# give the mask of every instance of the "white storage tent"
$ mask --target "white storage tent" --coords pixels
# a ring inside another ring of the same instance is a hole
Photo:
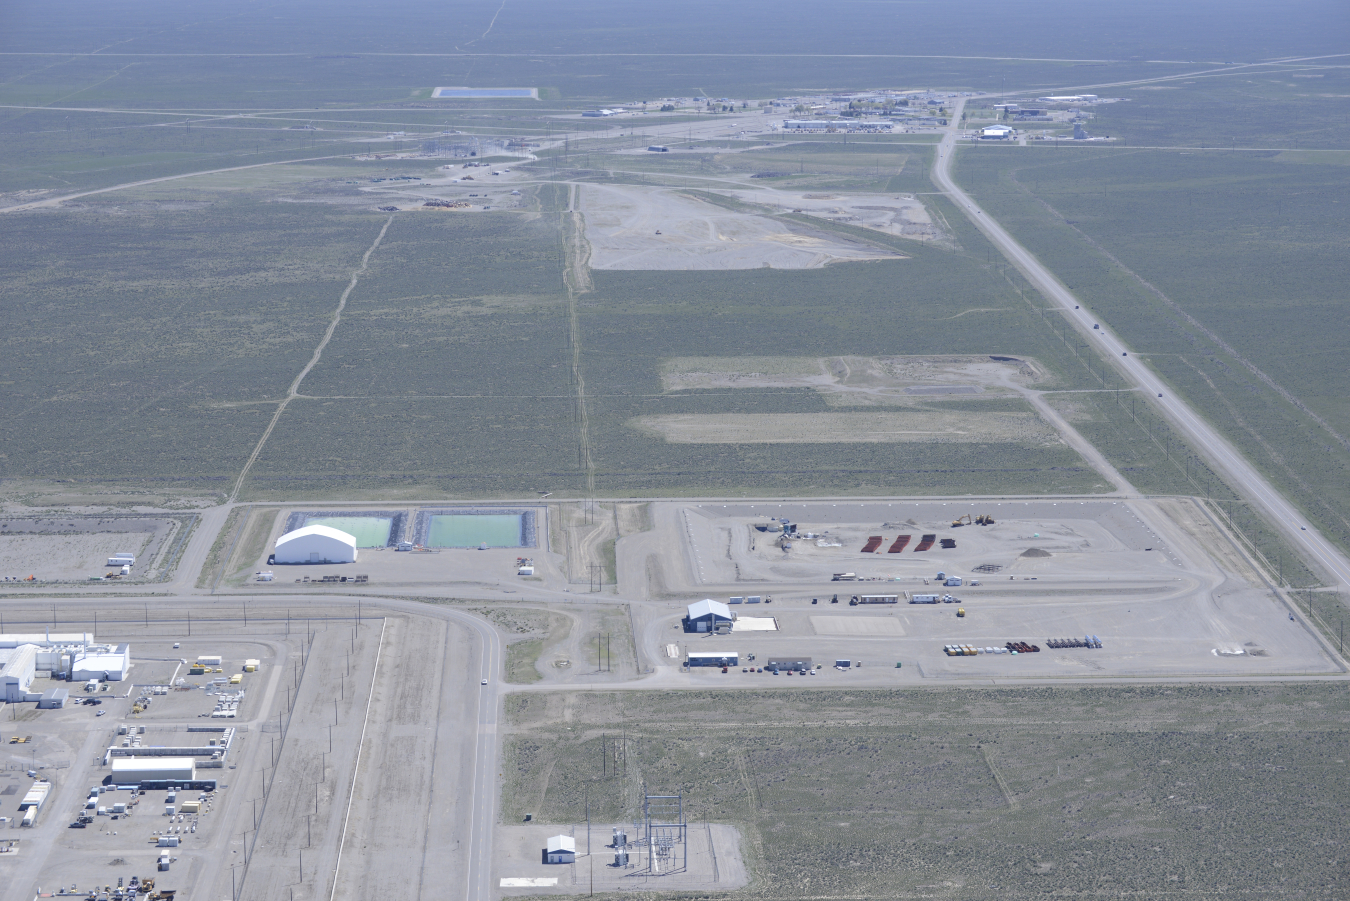
[[[309,525],[281,536],[275,545],[274,564],[330,564],[355,562],[357,557],[356,538],[350,534],[324,525]]]

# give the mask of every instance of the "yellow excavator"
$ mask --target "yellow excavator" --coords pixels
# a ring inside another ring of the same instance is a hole
[[[984,526],[994,524],[995,520],[991,515],[985,514],[981,514],[975,518],[975,523]]]
[[[970,514],[965,514],[952,521],[952,527],[955,528],[963,525],[973,523]]]

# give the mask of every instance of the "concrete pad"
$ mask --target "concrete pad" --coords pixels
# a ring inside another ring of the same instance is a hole
[[[904,626],[899,619],[891,617],[865,616],[861,617],[834,616],[811,616],[810,620],[817,635],[892,635],[901,636],[905,634]]]
[[[732,624],[732,632],[751,632],[755,631],[766,632],[778,631],[779,627],[775,617],[739,617]]]

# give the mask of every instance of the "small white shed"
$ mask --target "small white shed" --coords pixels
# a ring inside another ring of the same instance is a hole
[[[566,835],[558,835],[548,839],[546,847],[546,862],[550,864],[569,864],[575,862],[576,855],[574,838]]]

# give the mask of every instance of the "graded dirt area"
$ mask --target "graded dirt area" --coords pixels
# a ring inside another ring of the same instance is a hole
[[[1035,362],[1018,358],[975,355],[860,357],[679,357],[666,360],[661,371],[663,389],[670,391],[727,388],[815,388],[833,405],[913,404],[916,398],[1020,392],[1043,377]]]
[[[867,667],[821,673],[816,684],[850,686],[917,683],[932,679],[996,679],[1175,675],[1220,676],[1339,673],[1334,653],[1293,616],[1289,600],[1270,591],[1249,566],[1234,566],[1235,549],[1219,555],[1209,549],[1227,540],[1214,524],[1201,542],[1177,523],[1209,518],[1197,502],[1171,501],[1166,508],[1144,500],[1035,500],[846,503],[653,504],[654,532],[620,540],[620,588],[670,599],[664,614],[650,606],[640,627],[644,655],[680,684],[730,687],[751,676],[679,670],[676,661],[692,650],[737,651],[746,667],[748,654],[866,661]],[[771,596],[778,632],[737,632],[728,638],[685,633],[679,627],[684,605],[705,596],[719,600],[748,595]],[[949,643],[999,649],[1012,640],[1039,645],[1039,653],[947,657],[942,648]],[[1050,648],[1048,639],[1099,636],[1103,648]],[[854,595],[898,595],[899,604],[849,606]],[[763,530],[774,516],[796,524],[799,539]],[[956,540],[956,547],[916,550],[924,534]],[[951,595],[951,603],[908,604],[914,594]],[[966,515],[991,514],[995,524],[951,526]],[[882,539],[876,553],[860,553],[873,535]],[[902,534],[911,538],[898,553],[888,553]],[[961,576],[960,586],[942,583],[949,576]],[[680,649],[675,661],[667,651],[672,642]]]
[[[801,213],[916,240],[933,241],[944,237],[921,201],[909,194],[874,194],[843,192],[796,192],[762,188],[729,192],[736,199],[769,207],[784,212]]]
[[[902,258],[901,254],[779,218],[725,208],[672,188],[622,185],[584,185],[580,191],[586,238],[591,247],[590,266],[601,270],[725,270],[758,268],[797,269],[819,268],[834,262]]]
[[[1034,413],[1000,412],[996,413],[942,412],[929,411],[789,414],[674,414],[638,417],[628,425],[676,444],[831,443],[880,443],[919,442],[939,444],[958,442],[1014,442],[1050,444],[1058,440],[1057,433]]]
[[[93,577],[101,577],[112,569],[105,564],[113,554],[126,551],[136,555],[138,564],[142,565],[155,537],[153,532],[111,532],[76,534],[5,534],[0,537],[0,575],[6,580],[20,580],[32,575],[43,581],[78,581]]]

